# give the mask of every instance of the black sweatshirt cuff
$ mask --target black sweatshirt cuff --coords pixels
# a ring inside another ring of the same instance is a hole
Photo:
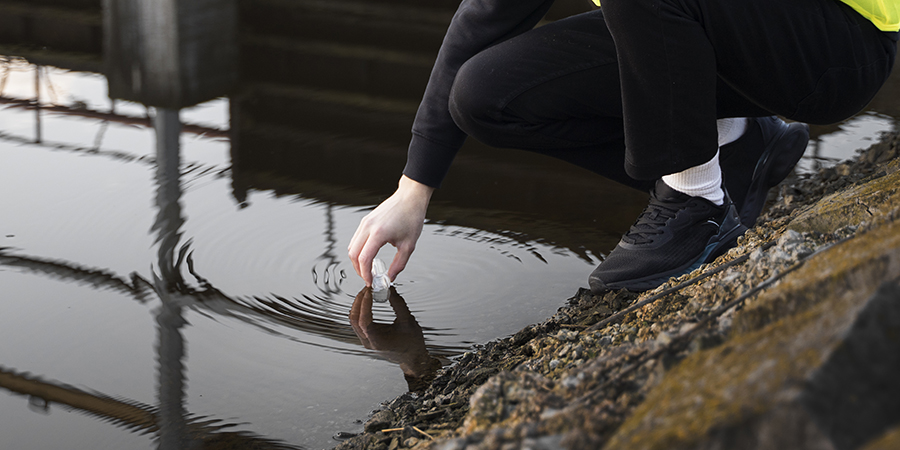
[[[434,188],[439,188],[448,171],[451,164],[460,146],[447,146],[427,139],[414,133],[409,146],[407,162],[402,174],[416,181]]]

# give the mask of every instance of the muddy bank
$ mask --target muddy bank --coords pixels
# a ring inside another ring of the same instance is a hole
[[[888,135],[857,158],[800,179],[790,179],[772,192],[772,205],[733,250],[713,263],[642,295],[622,291],[595,297],[582,288],[553,317],[462,356],[454,365],[443,370],[426,390],[392,399],[366,421],[365,433],[338,444],[337,449],[517,449],[828,448],[896,448],[900,431],[900,389],[895,382],[900,375],[900,224],[895,221],[900,209],[900,135]]]

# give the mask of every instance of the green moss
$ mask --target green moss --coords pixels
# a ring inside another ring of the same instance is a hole
[[[800,232],[812,232],[831,233],[843,227],[850,225],[857,225],[872,218],[875,214],[887,214],[900,208],[900,171],[870,181],[860,186],[840,191],[824,198],[802,212],[789,223],[788,228]]]
[[[890,272],[900,270],[896,266],[896,249],[900,248],[900,227],[895,223],[891,223],[836,246],[809,260],[795,272],[785,277],[778,285],[756,299],[748,302],[742,310],[735,314],[733,333],[743,333],[757,329],[783,316],[803,310],[833,293],[842,292],[854,292],[860,294],[864,291],[870,291]]]
[[[877,438],[863,447],[862,450],[893,450],[900,449],[900,424],[889,430],[881,436]]]
[[[757,303],[763,305],[788,301],[800,297],[808,298],[806,307],[765,327],[747,332],[719,347],[692,355],[672,370],[622,426],[606,448],[611,449],[672,449],[692,447],[715,430],[727,429],[746,422],[775,407],[781,394],[789,390],[792,384],[807,377],[834,349],[842,332],[851,324],[855,312],[881,283],[875,280],[897,276],[900,271],[900,225],[893,223],[835,247],[811,260],[801,269],[787,276],[782,283],[763,295]]]
[[[796,374],[806,374],[824,356],[810,348],[796,348],[792,331],[815,322],[820,318],[807,314],[804,320],[794,320],[762,333],[749,335],[745,338],[687,359],[674,369],[623,425],[619,432],[610,442],[607,448],[668,449],[684,447],[706,436],[712,429],[740,423],[770,407],[781,384]]]

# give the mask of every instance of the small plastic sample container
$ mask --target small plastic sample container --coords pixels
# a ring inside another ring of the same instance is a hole
[[[372,270],[373,280],[372,284],[373,294],[373,301],[384,302],[388,300],[389,290],[391,283],[386,273],[387,269],[383,261],[378,258],[374,258],[372,266]]]

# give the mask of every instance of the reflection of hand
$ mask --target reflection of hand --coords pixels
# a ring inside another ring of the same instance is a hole
[[[396,315],[392,324],[383,324],[374,322],[372,312],[372,288],[365,287],[357,295],[350,311],[350,323],[363,345],[367,348],[376,351],[388,360],[399,364],[410,386],[410,390],[419,390],[422,383],[427,383],[441,366],[440,361],[430,356],[427,351],[422,330],[411,313],[404,299],[391,286],[389,297],[390,304]]]
[[[348,250],[352,264],[357,273],[365,280],[367,287],[372,285],[372,262],[380,249],[386,244],[391,244],[398,250],[386,274],[391,281],[404,269],[422,231],[426,210],[434,188],[424,185],[403,175],[395,193],[363,218],[351,240]]]

